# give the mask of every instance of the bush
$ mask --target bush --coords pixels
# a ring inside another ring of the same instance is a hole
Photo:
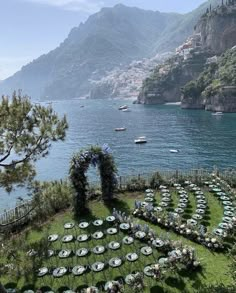
[[[142,178],[134,178],[130,180],[131,181],[127,183],[127,191],[143,191],[146,187],[146,183],[144,179]]]

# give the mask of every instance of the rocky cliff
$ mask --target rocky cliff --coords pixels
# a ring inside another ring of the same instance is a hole
[[[201,34],[202,42],[202,46],[203,50],[207,50],[213,54],[220,55],[228,49],[232,47],[236,44],[236,1],[234,5],[233,0],[231,5],[220,5],[215,9],[211,10],[207,9],[207,11],[201,18],[197,24],[195,28],[196,32]]]
[[[182,108],[189,109],[203,109],[211,111],[232,112],[236,112],[236,46],[227,51],[220,57],[213,62],[206,65],[205,69],[195,81],[192,81],[185,85],[185,86],[182,90]]]
[[[150,77],[146,79],[143,83],[142,89],[138,97],[137,102],[141,104],[161,104],[169,102],[179,102],[181,98],[181,88],[188,82],[193,79],[197,78],[203,69],[206,61],[207,55],[201,52],[192,52],[192,57],[187,60],[183,60],[176,56],[168,60],[164,65],[158,66]]]

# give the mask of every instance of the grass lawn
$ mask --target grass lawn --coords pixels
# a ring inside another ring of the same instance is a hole
[[[227,285],[231,284],[233,280],[230,273],[230,267],[231,261],[226,253],[215,253],[174,233],[169,231],[167,236],[174,240],[180,240],[185,244],[195,248],[202,265],[202,270],[197,272],[189,272],[183,269],[176,273],[168,273],[162,282],[153,280],[152,278],[145,277],[146,292],[195,292],[199,292],[202,286],[220,283]],[[21,288],[27,285],[31,285],[37,288],[46,284],[55,291],[62,286],[68,286],[68,288],[74,289],[84,284],[95,285],[99,282],[112,280],[120,276],[125,276],[134,271],[142,271],[146,265],[154,263],[163,254],[155,250],[152,255],[147,257],[140,254],[138,260],[133,263],[126,261],[118,268],[108,268],[99,273],[90,272],[79,277],[75,277],[71,274],[57,279],[50,276],[35,279],[29,274],[27,281],[24,277],[17,280],[9,276],[3,276],[3,284],[12,283],[17,284],[17,288]],[[50,234],[58,234],[61,236],[68,234],[78,235],[86,233],[90,234],[96,231],[105,231],[110,225],[104,222],[103,226],[97,227],[90,225],[86,231],[75,228],[66,231],[63,226],[65,222],[74,222],[72,211],[67,211],[56,216],[42,226],[38,227],[34,227],[18,236],[31,245]],[[80,258],[73,256],[67,259],[61,259],[57,256],[53,257],[42,262],[42,266],[54,267],[63,266],[74,266],[80,264],[91,264],[97,261],[104,261],[106,262],[114,256],[123,257],[130,252],[139,252],[141,247],[146,245],[136,240],[131,246],[122,245],[121,249],[114,251],[108,249],[104,254],[98,256],[91,252],[88,257]],[[143,200],[145,194],[140,192],[128,193],[118,195],[118,199],[110,207],[104,206],[102,202],[94,201],[89,203],[91,213],[83,219],[90,221],[99,218],[103,219],[107,216],[111,214],[113,206],[117,209],[124,211],[128,214],[132,213],[135,199]],[[116,241],[121,242],[125,234],[119,232],[118,234],[106,237],[100,240],[96,240],[92,239],[86,243],[80,243],[77,241],[66,244],[58,240],[51,245],[50,249],[59,250],[66,248],[76,250],[81,247],[92,248],[98,245],[105,245],[111,241]],[[204,224],[208,226],[209,231],[217,227],[218,223],[220,223],[223,215],[223,208],[218,200],[211,193],[205,193],[208,202],[209,208],[206,216],[203,220]],[[185,218],[190,218],[196,208],[196,203],[193,195],[190,194],[188,207],[184,215]],[[151,228],[156,231],[158,235],[165,235],[166,231],[157,226],[147,223]],[[177,193],[172,191],[172,210],[178,205]],[[143,224],[143,220],[135,219],[133,221]],[[158,202],[160,193],[156,193],[156,201]],[[133,290],[127,287],[124,292],[130,292]]]

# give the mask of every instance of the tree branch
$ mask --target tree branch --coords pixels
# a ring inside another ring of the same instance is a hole
[[[26,155],[23,159],[16,161],[12,161],[11,163],[7,164],[0,164],[0,167],[11,167],[24,162],[28,160],[33,154],[37,149],[43,138],[42,136],[40,137],[39,138],[36,144],[36,147]]]

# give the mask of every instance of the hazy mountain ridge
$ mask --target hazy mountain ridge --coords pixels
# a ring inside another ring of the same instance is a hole
[[[106,72],[111,70],[116,66],[151,56],[158,51],[164,51],[175,48],[176,44],[180,44],[193,29],[195,18],[200,15],[199,8],[191,14],[182,15],[173,13],[163,13],[143,10],[136,8],[127,7],[123,5],[117,5],[112,8],[104,8],[99,12],[89,17],[87,21],[76,28],[72,29],[69,35],[59,47],[45,55],[43,55],[22,68],[23,69],[1,83],[0,92],[9,94],[15,89],[21,88],[23,91],[36,98],[41,97],[46,97],[50,99],[73,98],[85,95],[90,91],[90,84],[87,79],[100,77],[104,76]],[[173,38],[174,29],[181,32]]]

